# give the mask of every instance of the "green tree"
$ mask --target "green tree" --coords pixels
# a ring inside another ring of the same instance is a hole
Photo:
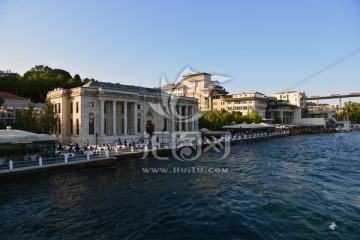
[[[57,87],[62,87],[66,88],[69,86],[68,82],[73,78],[67,71],[60,69],[53,69],[47,66],[41,65],[37,65],[28,71],[24,75],[24,80],[23,84],[26,90],[25,97],[29,97],[32,101],[37,102],[44,102],[46,98],[47,93]],[[36,89],[36,91],[33,90]]]
[[[252,110],[251,112],[247,114],[248,123],[261,123],[263,121],[261,116],[260,116],[256,110]]]
[[[54,106],[50,101],[48,98],[45,102],[45,105],[43,109],[41,109],[39,114],[38,117],[37,131],[38,133],[49,134],[53,133],[55,130],[58,119],[58,118],[54,112]]]
[[[0,91],[8,92],[17,95],[19,95],[23,93],[22,90],[22,76],[16,73],[13,73],[0,77]]]
[[[352,121],[357,122],[355,123],[360,123],[360,103],[354,102],[348,101],[350,102],[346,102],[344,107],[343,108],[343,115],[349,117],[349,120]]]
[[[274,124],[282,124],[282,119],[279,117],[275,117],[273,123]]]
[[[87,78],[83,79],[82,83],[83,81],[83,84],[85,84],[89,82],[94,81],[94,78]]]
[[[34,104],[31,101],[29,104],[20,111],[20,116],[17,117],[17,128],[18,128],[25,131],[33,132],[37,132],[38,121],[37,114]]]
[[[27,98],[30,98],[32,102],[45,102],[46,97],[48,92],[56,88],[71,88],[78,87],[95,79],[92,78],[86,78],[82,80],[77,73],[73,78],[68,71],[60,69],[53,69],[50,67],[43,65],[36,65],[25,73],[24,76],[14,73],[4,76],[0,76],[0,91],[8,92],[13,94]]]
[[[83,84],[81,79],[79,75],[77,73],[74,77],[69,80],[67,84],[69,88],[71,88],[79,86]]]
[[[231,112],[215,110],[213,111],[209,111],[203,114],[199,119],[199,128],[206,128],[210,130],[221,130],[221,127],[227,125],[233,125],[248,122],[246,123],[251,123],[253,122],[258,123],[262,122],[262,117],[255,111],[250,112],[248,115],[244,115],[244,116],[239,112]]]

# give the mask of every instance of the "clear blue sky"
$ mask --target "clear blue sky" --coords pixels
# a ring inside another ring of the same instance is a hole
[[[303,0],[299,1],[281,0],[270,0],[173,1],[159,0],[145,1],[132,0],[127,1],[73,0],[69,1],[47,0],[0,0],[0,70],[10,69],[21,74],[32,67],[40,64],[69,71],[74,76],[77,72],[82,77],[92,77],[101,81],[154,87],[159,85],[163,73],[170,82],[175,80],[178,74],[188,65],[194,70],[229,76],[234,79],[224,85],[230,92],[256,90],[268,95],[274,92],[282,91],[342,57],[360,47],[360,0]],[[360,52],[349,59],[295,89],[306,91],[308,95],[322,95],[336,93],[360,92]]]

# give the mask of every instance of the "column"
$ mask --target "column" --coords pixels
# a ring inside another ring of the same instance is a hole
[[[127,133],[128,124],[127,126],[128,114],[127,107],[128,105],[126,101],[124,101],[124,134],[127,135],[128,131]]]
[[[188,117],[188,106],[185,106],[185,129],[183,130],[188,131],[188,122],[189,124]]]
[[[138,110],[137,106],[137,102],[135,102],[134,105],[134,134],[135,136],[138,132],[138,124],[137,126],[138,118],[137,120],[138,116],[137,111]]]
[[[171,118],[172,122],[172,124],[171,122],[172,126],[172,130],[174,133],[175,129],[175,105],[171,106],[172,110],[171,108],[172,115],[171,113],[172,119]]]
[[[113,101],[113,117],[112,115],[113,119],[113,134],[114,136],[117,135],[116,124],[117,119],[116,116],[116,101]]]
[[[104,106],[105,108],[104,103],[105,103],[104,100],[99,100],[101,101],[100,108],[100,119],[101,131],[101,135],[102,135],[106,134],[104,132]]]
[[[180,131],[184,130],[182,128],[182,120],[183,122],[182,117],[182,107],[183,106],[179,105],[179,117],[180,115],[179,122],[179,131]]]

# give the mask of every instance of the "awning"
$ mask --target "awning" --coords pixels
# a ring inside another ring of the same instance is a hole
[[[54,141],[57,139],[47,134],[38,134],[30,132],[19,130],[13,130],[7,129],[9,130],[0,130],[0,145],[3,144],[15,144],[30,143],[37,142]]]

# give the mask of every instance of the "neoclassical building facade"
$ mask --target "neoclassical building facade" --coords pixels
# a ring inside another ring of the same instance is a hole
[[[197,117],[198,109],[198,102],[195,98],[179,97],[173,98],[166,93],[158,89],[147,88],[138,86],[126,85],[115,83],[108,83],[96,81],[92,81],[80,87],[69,89],[65,89],[59,88],[49,92],[47,97],[54,105],[54,110],[57,114],[59,118],[55,133],[53,135],[59,139],[63,144],[72,143],[106,144],[121,140],[137,140],[150,135],[157,135],[162,137],[162,141],[170,140],[171,133],[179,131],[198,131],[198,125]]]

